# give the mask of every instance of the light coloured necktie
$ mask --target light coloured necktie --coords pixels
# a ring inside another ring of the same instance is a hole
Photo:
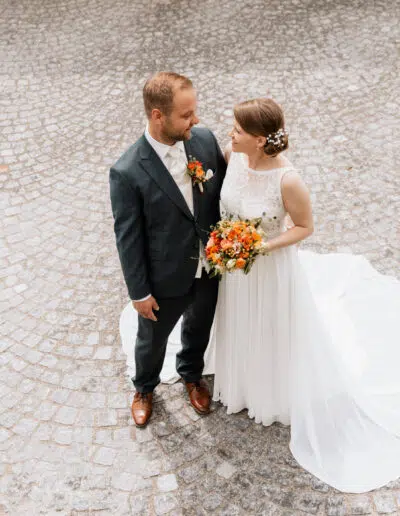
[[[191,212],[193,213],[193,198],[192,183],[190,177],[186,173],[186,161],[184,152],[179,146],[171,146],[166,156],[168,160],[168,169],[181,192]]]
[[[192,180],[186,172],[186,157],[181,147],[173,146],[168,151],[166,156],[168,159],[168,168],[173,178],[185,199],[186,202],[192,214],[194,213],[193,200],[193,191]],[[204,247],[202,241],[200,240],[199,262],[195,277],[200,278],[202,274],[202,270],[203,266],[208,272],[210,269],[204,255]]]

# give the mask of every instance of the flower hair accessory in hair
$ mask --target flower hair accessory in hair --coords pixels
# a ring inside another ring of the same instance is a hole
[[[266,139],[267,144],[272,144],[277,145],[281,147],[283,147],[284,144],[282,140],[285,135],[288,135],[288,133],[285,129],[281,128],[276,132],[268,135],[267,140]]]

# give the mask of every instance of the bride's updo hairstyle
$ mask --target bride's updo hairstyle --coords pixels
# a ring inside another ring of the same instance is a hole
[[[244,131],[254,136],[262,136],[268,138],[264,148],[265,154],[273,157],[277,155],[288,148],[288,134],[285,130],[284,117],[281,107],[271,99],[267,98],[259,98],[251,100],[245,101],[235,106],[234,111],[235,118]]]

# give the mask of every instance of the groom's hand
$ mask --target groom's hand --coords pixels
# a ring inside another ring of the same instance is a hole
[[[143,301],[132,301],[133,306],[142,317],[155,321],[158,321],[153,311],[154,310],[158,311],[159,309],[157,302],[153,296]]]

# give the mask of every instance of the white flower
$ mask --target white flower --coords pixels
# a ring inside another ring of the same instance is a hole
[[[258,243],[260,245],[257,245],[257,250],[262,254],[268,254],[268,243],[264,241],[262,241]]]
[[[206,173],[205,178],[207,181],[212,178],[214,174],[212,170],[210,169],[208,169]]]
[[[229,270],[231,270],[235,267],[236,263],[236,259],[230,259],[226,264],[226,268]]]

